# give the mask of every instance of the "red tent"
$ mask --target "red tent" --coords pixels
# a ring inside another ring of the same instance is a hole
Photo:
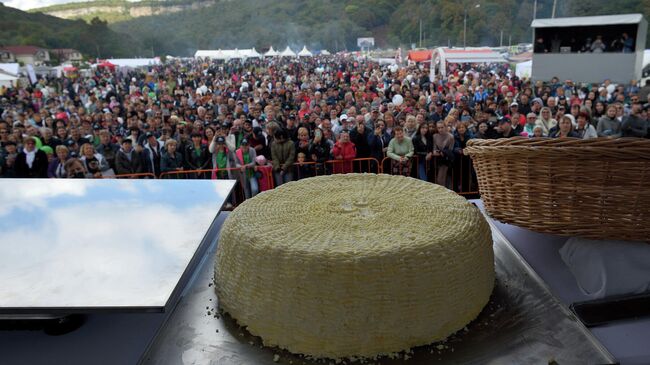
[[[423,62],[430,61],[432,56],[432,50],[412,50],[408,52],[408,60],[415,62]]]
[[[116,67],[116,65],[111,63],[110,62],[105,60],[97,65],[98,68],[108,68],[112,71],[114,71]]]

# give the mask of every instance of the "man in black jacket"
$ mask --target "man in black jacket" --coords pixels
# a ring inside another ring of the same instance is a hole
[[[32,137],[26,137],[23,142],[24,146],[23,151],[18,154],[15,164],[16,177],[21,178],[47,178],[47,172],[48,162],[46,153],[36,148],[35,143],[35,139]]]

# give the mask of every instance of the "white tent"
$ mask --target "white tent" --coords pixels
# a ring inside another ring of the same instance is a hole
[[[312,52],[309,51],[306,47],[307,46],[303,46],[303,48],[298,54],[299,57],[311,57],[313,56]]]
[[[266,57],[272,57],[280,55],[280,53],[273,49],[272,45],[264,55]]]
[[[200,57],[213,59],[226,60],[230,59],[253,58],[258,58],[262,56],[253,48],[251,49],[245,49],[223,50],[220,49],[216,50],[197,50],[194,56],[196,58]]]
[[[20,67],[19,63],[0,63],[0,70],[1,70],[13,75],[18,75],[20,71]]]
[[[320,50],[320,54],[326,56],[332,55],[331,54],[331,53],[325,49],[321,51]]]
[[[133,67],[131,68],[144,67],[154,65],[160,65],[160,58],[156,57],[157,58],[136,58],[114,59],[107,59],[106,61],[119,67]]]
[[[532,72],[532,60],[531,60],[519,63],[516,64],[516,68],[515,73],[519,78],[531,78]]]
[[[283,57],[295,57],[297,56],[295,52],[294,53],[288,45],[285,50],[280,53],[280,56]]]
[[[19,78],[15,75],[13,75],[4,71],[0,70],[0,87],[2,86],[6,87],[10,87],[16,83]]]
[[[249,50],[246,56],[246,57],[251,58],[261,58],[262,56],[254,47],[253,48]]]

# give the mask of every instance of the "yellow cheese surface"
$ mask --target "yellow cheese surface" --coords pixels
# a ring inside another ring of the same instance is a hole
[[[265,344],[316,357],[336,358],[357,356],[370,357],[399,351],[441,340],[462,328],[477,316],[488,301],[494,285],[494,262],[490,227],[478,209],[456,194],[438,185],[400,176],[365,174],[349,174],[318,177],[288,183],[246,201],[230,214],[221,230],[215,268],[215,282],[220,306],[253,334],[261,337]]]

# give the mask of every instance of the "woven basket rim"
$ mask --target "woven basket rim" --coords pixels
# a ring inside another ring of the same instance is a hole
[[[472,139],[468,141],[466,151],[470,156],[487,155],[506,152],[511,153],[542,154],[560,157],[567,157],[568,155],[579,156],[584,159],[604,158],[620,160],[650,160],[650,139],[629,137],[617,138],[602,137],[591,139],[567,138],[539,138],[514,137],[505,139]]]

